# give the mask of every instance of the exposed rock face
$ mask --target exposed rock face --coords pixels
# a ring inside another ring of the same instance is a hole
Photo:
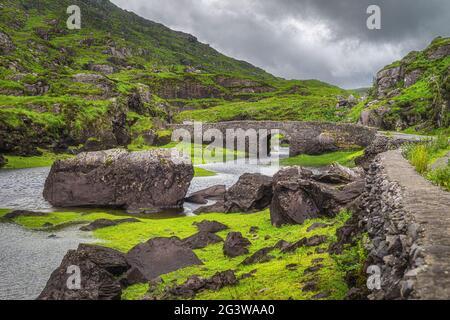
[[[106,219],[100,219],[96,220],[88,225],[80,228],[81,231],[92,231],[103,228],[114,226],[116,226],[120,224],[129,223],[133,223],[140,222],[140,220],[134,218],[131,218],[127,219],[112,220]]]
[[[128,263],[141,274],[144,280],[149,281],[161,275],[166,274],[193,265],[201,265],[202,263],[191,249],[184,245],[182,241],[179,238],[174,237],[170,238],[158,238],[150,239],[148,242],[137,245],[127,253],[126,258]]]
[[[43,81],[38,81],[37,83],[33,84],[25,84],[24,86],[27,94],[34,96],[39,96],[44,95],[49,91],[50,87],[48,84]]]
[[[110,98],[115,95],[113,91],[115,86],[113,82],[102,75],[96,74],[81,73],[73,76],[73,81],[81,83],[90,84],[94,86],[102,91],[101,97],[106,98]],[[88,98],[95,98],[99,96],[96,95],[92,97],[85,97]]]
[[[12,52],[15,48],[15,47],[10,37],[6,33],[2,32],[0,32],[0,55],[6,55]]]
[[[428,59],[435,60],[440,59],[450,55],[450,44],[448,45],[440,46],[434,50],[430,52],[428,56],[430,58]]]
[[[226,186],[224,185],[218,185],[196,192],[192,193],[189,197],[186,198],[187,203],[188,202],[200,204],[205,204],[210,200],[218,200],[222,199],[223,201],[226,191]]]
[[[246,173],[240,177],[238,182],[228,190],[225,196],[225,208],[227,213],[238,212],[248,212],[259,211],[268,207],[272,199],[272,178],[258,174],[250,174]]]
[[[402,66],[390,68],[378,72],[376,81],[377,93],[378,97],[384,97],[399,81],[403,80],[404,74],[404,70]]]
[[[72,250],[67,253],[58,269],[53,272],[45,288],[37,299],[42,300],[120,300],[122,291],[120,284],[115,277],[126,271],[129,267],[123,254],[114,250],[102,247],[90,245],[80,245],[77,250]],[[70,266],[76,266],[80,268],[81,274],[81,288],[72,290],[68,288],[69,278],[72,274],[68,272]]]
[[[226,240],[225,241],[223,250],[225,255],[232,258],[239,256],[244,255],[249,253],[248,246],[252,245],[251,244],[251,243],[248,239],[244,238],[240,232],[230,232],[227,236]]]
[[[330,217],[334,216],[343,208],[359,196],[363,192],[364,184],[361,180],[353,183],[344,187],[338,187],[314,181],[314,177],[311,172],[300,167],[291,167],[280,171],[275,175],[273,185],[273,197],[270,209],[272,224],[276,226],[280,226],[286,224],[302,224],[305,220],[320,217]],[[319,176],[320,179],[329,180],[323,175]]]
[[[312,176],[313,179],[319,182],[335,184],[354,182],[354,181],[364,179],[364,171],[357,169],[351,169],[343,166],[337,163],[334,163],[326,168],[321,172]]]
[[[157,210],[163,208],[178,208],[182,206],[184,198],[194,174],[192,164],[186,164],[181,158],[177,158],[171,154],[171,150],[156,150],[132,153],[119,149],[99,152],[83,153],[72,159],[58,161],[53,165],[45,185],[44,198],[56,207],[92,206],[121,207],[129,210],[146,211]]]
[[[415,84],[423,74],[423,70],[419,69],[406,73],[404,80],[405,87],[409,87]]]
[[[367,109],[362,111],[359,121],[359,123],[365,126],[374,127],[379,127],[377,128],[385,127],[384,118],[384,116],[390,112],[390,108],[385,106],[381,106],[381,107],[374,109]]]

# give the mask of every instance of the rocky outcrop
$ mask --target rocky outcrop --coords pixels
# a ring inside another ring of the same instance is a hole
[[[244,238],[240,232],[230,232],[227,236],[226,240],[225,241],[223,249],[224,255],[228,257],[233,258],[243,255],[248,254],[249,252],[248,248],[251,244],[251,242],[246,238]]]
[[[446,44],[448,45],[439,46],[428,53],[428,58],[432,60],[442,59],[443,58],[450,55],[450,44]]]
[[[105,75],[113,74],[115,71],[114,67],[110,66],[111,65],[99,64],[90,63],[86,65],[86,69],[92,71],[104,74]]]
[[[140,220],[133,218],[128,218],[126,219],[111,220],[107,219],[99,219],[94,221],[88,225],[80,228],[81,231],[93,231],[104,228],[109,227],[115,226],[126,223],[133,223],[140,222]]]
[[[272,178],[270,177],[259,174],[250,174],[246,173],[239,178],[238,182],[227,191],[225,195],[225,207],[226,213],[251,212],[261,211],[269,206],[272,199]]]
[[[132,153],[119,149],[88,153],[83,153],[72,159],[58,161],[53,165],[45,184],[44,198],[56,207],[94,206],[126,208],[131,211],[140,211],[149,212],[166,208],[180,208],[194,174],[193,165],[185,163],[184,159],[175,157],[170,150],[156,150]]]
[[[154,238],[144,243],[139,244],[129,251],[126,256],[127,262],[132,268],[129,273],[138,272],[141,276],[142,282],[147,282],[160,276],[189,266],[197,265],[201,265],[202,263],[193,251],[183,244],[183,243],[179,238],[174,237],[170,238]]]
[[[228,226],[216,221],[211,221],[205,220],[203,221],[198,223],[196,222],[192,225],[194,225],[198,228],[200,232],[213,233],[215,233],[229,229]]]
[[[85,84],[89,84],[101,91],[101,94],[97,94],[90,96],[84,96],[84,98],[89,99],[97,99],[100,97],[105,99],[110,98],[116,96],[116,93],[114,92],[115,86],[114,82],[113,82],[104,76],[98,74],[80,73],[73,76],[73,81]]]
[[[15,48],[15,46],[8,34],[5,33],[0,31],[0,55],[6,55],[11,53]]]
[[[315,181],[313,173],[300,167],[291,167],[282,170],[275,175],[273,183],[273,198],[270,208],[272,225],[281,226],[285,224],[302,224],[305,220],[320,217],[333,217],[342,209],[353,201],[363,192],[364,184],[360,179],[350,184],[342,186],[331,185]],[[328,180],[323,173],[322,175],[318,175],[318,179],[333,181],[332,176]]]
[[[123,254],[114,250],[102,247],[90,245],[80,245],[77,250],[72,250],[67,253],[58,269],[53,272],[46,286],[38,298],[40,300],[120,300],[122,292],[121,286],[116,277],[127,271],[129,267]],[[80,287],[72,286],[68,286],[68,284],[76,285],[71,276],[77,274],[73,272],[77,267],[80,272]]]
[[[397,83],[403,80],[404,76],[404,66],[397,66],[390,68],[384,69],[377,73],[376,79],[377,97],[384,97],[395,87]]]
[[[17,218],[20,217],[41,217],[48,216],[48,213],[43,212],[39,212],[24,210],[16,210],[11,212],[10,212],[3,216],[3,218],[12,220]]]

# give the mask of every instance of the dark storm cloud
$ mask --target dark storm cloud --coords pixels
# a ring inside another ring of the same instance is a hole
[[[446,0],[111,0],[116,4],[151,20],[160,22],[172,28],[194,34],[200,41],[208,43],[225,54],[248,61],[278,76],[301,79],[314,78],[347,87],[355,87],[369,85],[375,72],[383,66],[401,57],[410,51],[424,48],[437,35],[450,35],[450,1]],[[380,5],[382,12],[382,30],[369,30],[366,26],[367,15],[366,11],[369,5]]]

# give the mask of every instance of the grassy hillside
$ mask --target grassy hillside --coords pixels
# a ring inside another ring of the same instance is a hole
[[[438,37],[423,51],[409,53],[406,57],[387,66],[378,73],[374,86],[370,91],[368,99],[358,105],[353,114],[361,117],[360,121],[365,124],[379,127],[388,130],[395,130],[411,132],[423,132],[428,133],[443,132],[449,134],[450,116],[450,38]]]
[[[171,30],[160,24],[149,21],[117,7],[106,0],[5,0],[0,7],[0,153],[23,156],[40,155],[40,148],[61,152],[74,152],[140,144],[166,145],[171,134],[164,129],[166,123],[191,119],[214,121],[238,119],[345,120],[349,111],[347,108],[335,108],[339,96],[348,97],[348,92],[318,81],[288,81],[277,78],[250,64],[224,56],[206,44],[198,42],[194,36]],[[74,4],[80,5],[82,16],[82,30],[68,30],[66,26],[67,6]]]

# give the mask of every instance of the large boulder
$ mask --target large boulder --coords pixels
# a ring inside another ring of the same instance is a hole
[[[188,164],[183,158],[173,155],[171,150],[156,150],[132,153],[119,149],[105,151],[88,153],[83,153],[72,159],[58,161],[53,165],[45,184],[44,198],[54,206],[59,207],[79,207],[86,206],[119,207],[134,211],[141,211],[148,212],[168,208],[181,208],[184,199],[194,174],[192,164]]]
[[[129,251],[126,256],[127,261],[132,267],[132,271],[140,274],[142,278],[142,282],[147,282],[160,276],[180,269],[195,265],[201,265],[202,263],[193,251],[189,248],[178,238],[173,237],[171,238],[154,238],[144,243],[139,244]]]
[[[335,163],[322,170],[312,176],[313,179],[320,182],[334,184],[348,183],[363,179],[364,177],[364,171],[361,169],[352,169],[341,165],[337,163]]]
[[[363,180],[358,180],[349,185],[335,185],[327,184],[315,181],[310,172],[300,167],[290,167],[282,170],[275,175],[273,186],[273,197],[271,207],[270,206],[272,224],[276,226],[281,226],[285,224],[302,224],[305,220],[322,217],[334,217],[338,212],[355,199],[363,192],[364,186]]]
[[[196,214],[209,213],[213,212],[234,213],[246,212],[247,213],[261,211],[269,206],[272,198],[272,178],[264,175],[246,173],[239,178],[238,182],[225,192],[223,199],[222,200],[220,195],[223,191],[222,187],[218,185],[217,190],[206,190],[209,192],[216,191],[218,201],[213,205],[201,207],[195,211]],[[189,200],[202,204],[202,200],[206,200],[202,191],[199,194],[190,196]]]
[[[272,197],[272,178],[270,177],[259,174],[252,174],[246,173],[239,178],[238,182],[227,191],[225,195],[225,208],[227,213],[240,212],[250,212],[259,211],[268,207],[270,204]]]
[[[40,300],[120,300],[122,292],[121,286],[116,277],[127,271],[129,267],[123,254],[117,251],[103,247],[91,245],[80,245],[77,250],[72,250],[67,253],[61,264],[52,274],[46,286],[38,298]],[[74,266],[79,268],[81,284],[79,288],[69,288],[68,283],[72,283],[70,276],[74,276],[72,269]]]

